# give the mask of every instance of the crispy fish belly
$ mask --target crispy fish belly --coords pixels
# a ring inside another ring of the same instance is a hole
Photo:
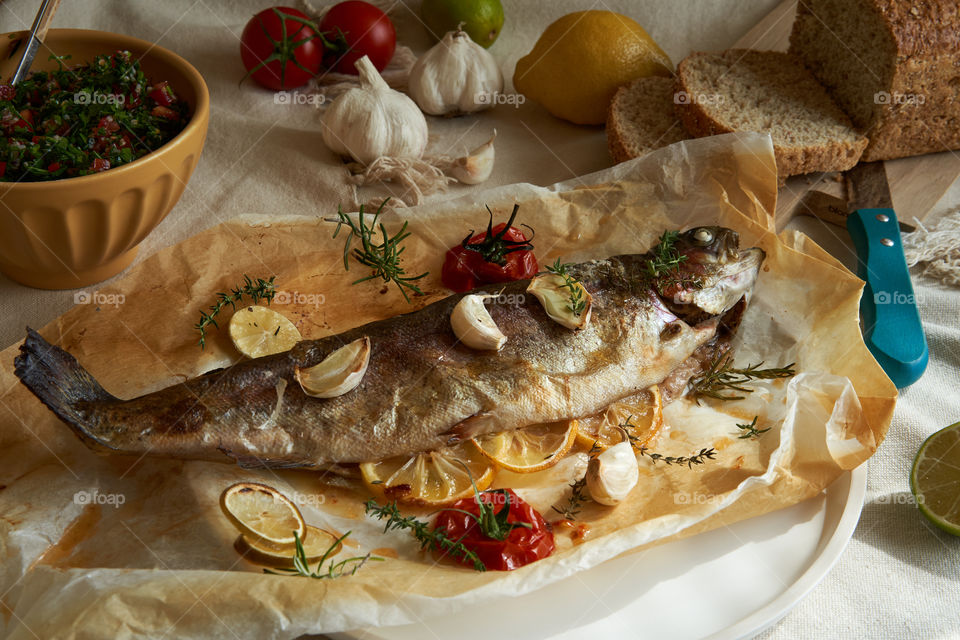
[[[433,449],[476,435],[597,413],[613,402],[669,378],[733,330],[756,278],[764,253],[759,249],[738,250],[736,232],[708,226],[681,233],[675,247],[686,257],[669,282],[657,281],[649,273],[651,255],[626,255],[574,265],[570,270],[594,296],[591,323],[577,333],[550,320],[537,300],[525,292],[528,280],[482,290],[502,295],[488,309],[508,341],[499,352],[474,351],[457,342],[450,325],[450,313],[463,295],[454,295],[415,311],[317,340],[301,342],[288,352],[243,362],[132,400],[121,400],[108,393],[68,354],[30,329],[14,367],[20,380],[88,445],[101,452],[237,462],[248,467],[307,468],[376,460]],[[362,336],[370,337],[372,349],[366,374],[358,388],[337,398],[321,399],[305,396],[294,376],[295,368],[315,366],[334,350]]]

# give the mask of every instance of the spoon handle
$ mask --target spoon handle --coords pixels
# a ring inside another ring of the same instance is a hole
[[[30,31],[22,57],[12,77],[10,84],[14,85],[21,81],[28,73],[40,44],[45,37],[59,4],[61,0],[43,0]]]

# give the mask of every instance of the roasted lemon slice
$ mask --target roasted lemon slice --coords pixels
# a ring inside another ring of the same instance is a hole
[[[306,526],[299,510],[295,504],[277,490],[269,486],[257,483],[237,483],[229,487],[221,494],[220,505],[227,518],[249,539],[263,542],[266,545],[295,545],[294,531],[303,539],[306,531]]]
[[[380,462],[362,463],[360,469],[365,483],[373,490],[389,499],[429,506],[446,505],[473,494],[472,480],[478,490],[482,491],[490,486],[494,478],[495,468],[471,440],[439,450],[408,457],[391,458]]]
[[[552,423],[534,425],[510,431],[482,436],[474,439],[483,454],[502,468],[518,473],[531,473],[546,469],[557,463],[571,448],[578,432],[576,419]]]
[[[243,308],[234,313],[229,322],[229,334],[234,345],[243,355],[252,358],[257,358],[290,350],[294,345],[302,339],[301,334],[293,323],[281,314],[266,307],[256,305]]]
[[[272,567],[293,567],[293,559],[295,551],[295,545],[278,545],[261,540],[253,539],[241,534],[235,541],[235,549],[247,560]],[[325,555],[331,557],[339,553],[342,548],[342,543],[338,543],[333,547],[339,537],[327,531],[310,525],[306,525],[306,531],[302,543],[308,562],[315,562]]]
[[[662,401],[658,386],[654,385],[643,391],[611,404],[605,411],[590,417],[578,419],[577,443],[585,447],[592,447],[595,442],[602,450],[621,441],[621,433],[617,427],[629,423],[628,433],[636,438],[635,444],[639,446],[649,443],[658,436],[663,426]]]

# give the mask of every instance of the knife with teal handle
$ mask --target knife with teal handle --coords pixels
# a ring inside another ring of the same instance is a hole
[[[850,191],[846,224],[858,256],[858,276],[866,282],[860,305],[864,341],[879,364],[898,388],[904,388],[917,381],[926,369],[929,353],[900,237],[900,225],[893,209],[882,161],[861,164],[846,173]]]

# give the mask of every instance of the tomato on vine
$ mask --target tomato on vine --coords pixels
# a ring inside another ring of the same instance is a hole
[[[322,70],[324,52],[330,45],[309,18],[299,10],[288,7],[273,7],[256,14],[246,25],[241,36],[241,58],[249,76],[262,86],[274,90],[283,90],[295,88],[305,84]]]

